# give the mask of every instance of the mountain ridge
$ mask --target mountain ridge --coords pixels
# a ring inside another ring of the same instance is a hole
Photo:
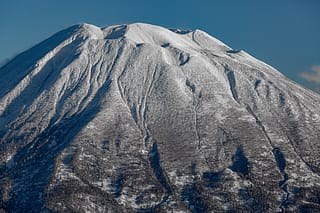
[[[131,212],[165,211],[200,212],[239,210],[248,211],[301,211],[319,207],[320,181],[319,143],[320,117],[320,95],[299,86],[271,67],[242,51],[234,50],[201,30],[184,32],[166,29],[158,26],[138,23],[139,24],[119,25],[102,28],[87,24],[76,25],[59,32],[43,42],[18,56],[0,69],[0,123],[0,193],[0,208],[7,212],[44,211],[87,211],[104,212],[108,211]]]

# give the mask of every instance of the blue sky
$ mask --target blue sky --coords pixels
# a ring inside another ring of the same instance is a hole
[[[303,84],[307,87],[320,90],[320,0],[314,0],[189,0],[180,1],[174,0],[153,1],[149,0],[118,0],[114,1],[102,0],[1,0],[0,4],[0,64],[20,52],[27,49],[58,31],[72,25],[85,22],[100,26],[137,22],[145,22],[171,28],[196,29],[202,29],[235,49],[242,49],[273,66],[290,78]]]

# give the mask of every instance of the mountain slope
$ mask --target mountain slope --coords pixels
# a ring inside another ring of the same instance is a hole
[[[242,51],[236,51],[200,30],[190,31],[169,30],[156,26],[138,23],[100,28],[87,24],[77,25],[60,32],[43,42],[18,56],[0,69],[0,180],[0,209],[9,212],[44,211],[132,212],[169,211],[196,212],[229,211],[236,210],[266,212],[293,210],[320,209],[320,157],[320,96],[295,84],[271,67]]]

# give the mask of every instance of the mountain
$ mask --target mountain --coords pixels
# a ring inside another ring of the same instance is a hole
[[[77,25],[64,30],[17,56],[0,69],[0,212],[242,212],[303,212],[320,211],[320,95],[304,88],[289,80],[278,71],[241,50],[234,50],[201,30],[190,31],[170,30],[157,26],[139,23],[101,28],[87,24]]]

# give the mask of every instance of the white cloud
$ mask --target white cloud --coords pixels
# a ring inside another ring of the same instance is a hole
[[[314,82],[312,83],[320,84],[320,65],[315,65],[310,68],[310,71],[305,71],[300,73],[300,77],[309,82]]]

